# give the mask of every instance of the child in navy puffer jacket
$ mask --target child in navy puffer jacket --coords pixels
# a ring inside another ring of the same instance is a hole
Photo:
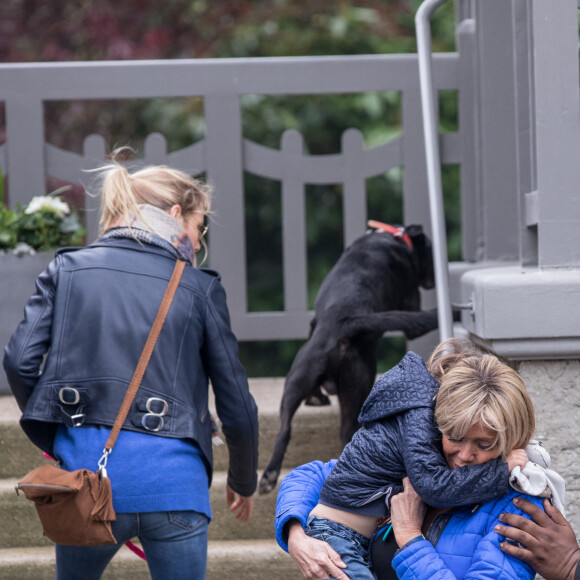
[[[465,339],[443,342],[433,354],[427,367],[419,355],[409,351],[399,364],[378,379],[362,409],[358,420],[363,425],[344,450],[321,490],[319,502],[310,513],[306,527],[306,534],[326,541],[341,555],[353,579],[375,578],[369,568],[368,547],[378,523],[390,515],[390,498],[402,490],[402,479],[406,476],[426,504],[438,509],[482,503],[507,494],[510,472],[517,465],[524,468],[527,458],[524,449],[533,433],[533,408],[522,381],[515,371],[491,355],[485,354]],[[460,447],[469,427],[482,425],[484,436],[476,440],[473,454],[467,451],[451,464],[443,455],[442,436]],[[514,423],[522,427],[514,429],[518,435],[515,441],[505,441],[505,425]]]

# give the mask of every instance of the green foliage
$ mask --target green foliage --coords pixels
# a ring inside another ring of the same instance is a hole
[[[281,377],[286,375],[296,354],[305,341],[260,341],[242,342],[239,344],[240,350],[239,356],[247,371],[249,376],[256,377]]]
[[[83,245],[86,232],[80,223],[77,212],[69,208],[68,204],[60,200],[59,196],[65,188],[53,192],[47,196],[35,196],[25,208],[19,205],[16,211],[8,209],[3,202],[3,186],[0,195],[0,251],[6,251],[17,250],[20,254],[32,251],[51,251],[63,246]]]
[[[85,233],[80,224],[77,213],[73,211],[69,216],[61,217],[50,211],[42,210],[30,215],[22,214],[18,222],[18,241],[26,244],[39,251],[50,251],[65,246],[73,246],[82,245]]]
[[[251,286],[248,296],[248,311],[274,311],[283,310],[282,234],[281,205],[280,183],[266,179],[247,173],[245,177],[245,198],[246,208],[252,208],[245,212],[246,224],[246,245],[248,279]]]
[[[17,244],[18,234],[17,225],[18,219],[18,215],[7,207],[4,202],[4,182],[1,170],[0,172],[0,251],[13,248]]]

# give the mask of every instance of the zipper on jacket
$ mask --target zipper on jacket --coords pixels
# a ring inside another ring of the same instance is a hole
[[[429,540],[434,547],[436,546],[439,540],[441,535],[454,512],[454,510],[450,510],[436,515],[430,525],[425,534],[425,538]]]

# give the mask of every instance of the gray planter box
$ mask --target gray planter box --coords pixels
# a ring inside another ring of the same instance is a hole
[[[4,355],[4,348],[7,344],[13,332],[23,317],[24,307],[28,299],[35,291],[35,279],[47,266],[54,256],[54,252],[48,252],[27,256],[0,255],[0,361]],[[10,392],[3,370],[0,367],[0,395]]]

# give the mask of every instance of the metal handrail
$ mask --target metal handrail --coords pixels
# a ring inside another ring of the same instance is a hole
[[[435,10],[448,0],[425,0],[418,9],[415,18],[423,123],[430,213],[432,230],[432,239],[440,340],[453,337],[453,321],[450,297],[446,234],[444,214],[439,145],[437,122],[438,117],[436,109],[437,95],[433,83],[430,19]]]

